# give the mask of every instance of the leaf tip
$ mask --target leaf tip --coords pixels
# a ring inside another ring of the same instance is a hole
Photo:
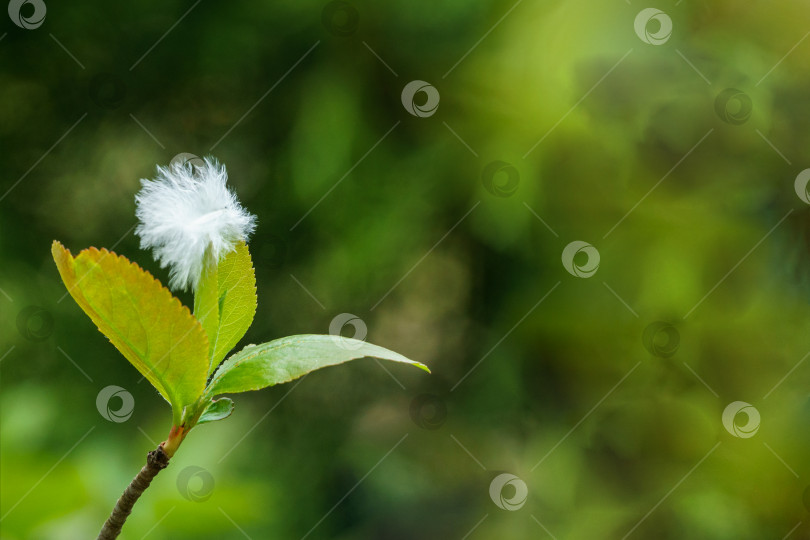
[[[69,250],[66,249],[62,243],[54,239],[52,243],[51,250],[52,255],[55,260],[59,257],[63,257],[65,253],[69,254]]]
[[[432,373],[428,366],[419,362],[414,362],[414,365],[419,368],[425,371],[430,374],[432,374]]]

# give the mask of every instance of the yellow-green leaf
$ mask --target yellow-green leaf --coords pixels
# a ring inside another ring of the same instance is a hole
[[[291,381],[314,370],[365,357],[371,357],[414,365],[430,373],[425,365],[385,348],[362,341],[333,335],[294,335],[259,345],[249,345],[223,362],[211,381],[205,394],[212,397],[220,394],[245,392]]]
[[[212,372],[229,351],[233,349],[249,328],[255,315],[257,304],[255,275],[250,254],[244,242],[240,242],[233,251],[229,253],[216,265],[210,265],[202,276],[195,295],[194,313],[204,328],[209,340],[209,357],[208,374]]]
[[[151,275],[124,257],[104,249],[88,248],[75,257],[58,242],[53,241],[52,254],[63,281],[74,299],[101,331],[127,359],[161,394],[172,406],[176,424],[184,408],[196,402],[204,391],[208,365],[208,340],[202,327],[189,310]]]

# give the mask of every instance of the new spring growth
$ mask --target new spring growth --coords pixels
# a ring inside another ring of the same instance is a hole
[[[173,289],[187,290],[189,286],[195,292],[205,265],[215,265],[241,241],[247,242],[256,225],[256,217],[245,210],[227,185],[227,169],[214,158],[208,157],[198,167],[188,162],[177,162],[165,167],[157,166],[157,177],[153,180],[141,179],[142,189],[136,196],[136,215],[140,221],[135,233],[141,237],[141,248],[152,249],[155,258],[163,268],[170,267],[169,286]]]
[[[234,402],[224,394],[238,394],[292,381],[312,371],[367,357],[408,364],[430,372],[426,366],[390,350],[364,341],[332,335],[303,334],[279,338],[234,352],[251,325],[257,309],[256,278],[246,240],[256,227],[256,218],[241,206],[228,186],[226,169],[211,157],[198,166],[182,162],[158,168],[155,180],[141,180],[142,188],[136,197],[141,247],[151,249],[162,267],[169,267],[171,288],[193,290],[194,298],[193,312],[169,292],[156,278],[122,255],[91,246],[75,256],[57,240],[52,243],[52,256],[70,295],[117,349],[171,406],[172,412],[167,439],[148,455],[147,462],[115,505],[98,538],[102,540],[116,539],[135,503],[156,475],[168,465],[189,432],[198,425],[225,419],[233,412]]]

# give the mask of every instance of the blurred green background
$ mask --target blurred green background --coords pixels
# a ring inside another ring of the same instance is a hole
[[[808,8],[803,2],[659,2],[674,30],[659,46],[633,31],[639,3],[574,0],[543,2],[227,2],[47,2],[47,16],[39,28],[23,29],[4,16],[0,25],[0,231],[0,539],[92,539],[153,445],[166,437],[171,420],[169,409],[66,295],[48,250],[54,238],[76,253],[89,245],[112,248],[168,281],[134,234],[134,197],[140,182],[181,152],[215,156],[227,165],[232,186],[259,223],[250,247],[257,270],[259,309],[244,344],[299,333],[326,333],[334,316],[351,312],[368,326],[367,339],[430,365],[434,374],[366,360],[313,373],[301,382],[237,396],[233,417],[196,429],[137,505],[120,538],[495,539],[691,538],[718,539],[810,538],[808,483],[810,343],[808,206],[793,189],[810,141]],[[96,409],[96,395],[109,384],[123,387],[135,397],[134,413],[124,422],[106,421]],[[576,239],[590,243],[601,257],[592,277],[575,277],[562,266],[563,248]],[[410,80],[427,81],[440,95],[439,108],[419,118],[405,109],[400,92]],[[762,419],[753,437],[735,437],[720,418],[735,400],[755,406]],[[499,494],[520,507],[520,481],[529,489],[523,506],[511,512],[490,495],[491,482],[503,472],[519,478]],[[645,27],[654,36],[663,31],[655,19]],[[24,18],[36,13],[31,3],[21,7]],[[729,87],[735,99],[717,98]]]

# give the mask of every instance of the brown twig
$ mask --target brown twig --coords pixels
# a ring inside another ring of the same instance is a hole
[[[97,540],[112,540],[117,538],[135,503],[154,478],[160,471],[168,466],[170,457],[164,451],[163,446],[159,445],[156,449],[148,453],[146,464],[132,481],[117,502],[110,516],[107,520],[98,536]]]

